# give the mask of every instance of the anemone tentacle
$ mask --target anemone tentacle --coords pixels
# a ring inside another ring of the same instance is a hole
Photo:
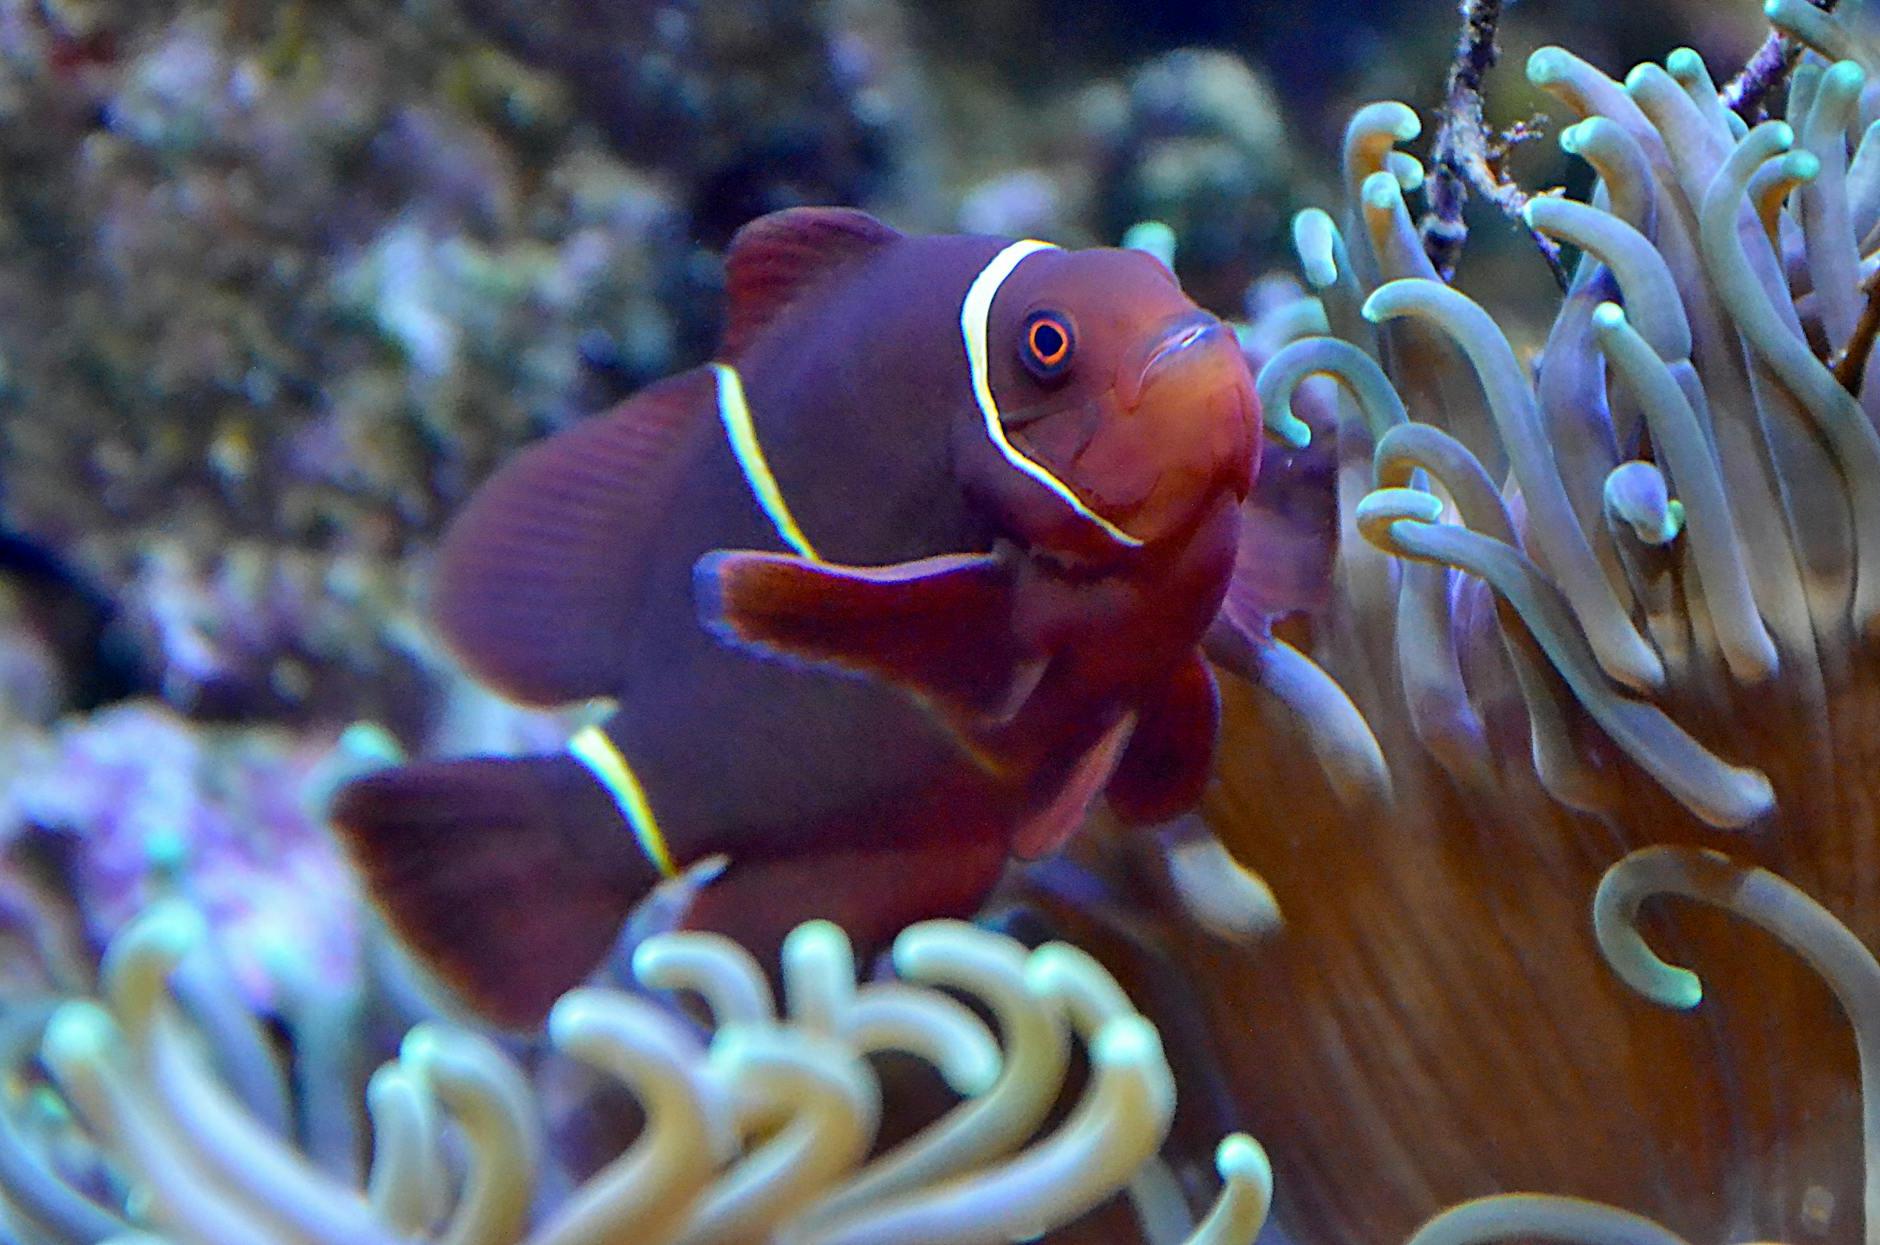
[[[1532,54],[1527,77],[1566,114],[1562,145],[1598,175],[1584,202],[1533,198],[1527,223],[1580,249],[1564,300],[1535,273],[1554,314],[1544,342],[1464,260],[1453,289],[1422,274],[1403,242],[1417,193],[1389,174],[1392,107],[1368,109],[1345,149],[1345,214],[1312,212],[1296,224],[1308,292],[1330,331],[1288,343],[1259,381],[1286,463],[1339,481],[1330,604],[1281,631],[1362,720],[1391,771],[1392,803],[1361,815],[1300,779],[1296,730],[1263,745],[1243,692],[1226,688],[1231,766],[1204,810],[1229,848],[1263,879],[1287,922],[1210,1006],[1231,1064],[1277,1071],[1245,1086],[1279,1169],[1280,1217],[1330,1241],[1403,1237],[1444,1204],[1497,1189],[1549,1188],[1655,1217],[1680,1236],[1857,1239],[1859,1081],[1828,990],[1755,930],[1680,908],[1668,949],[1684,962],[1729,964],[1728,983],[1696,1019],[1676,1020],[1619,991],[1598,963],[1585,903],[1610,864],[1644,844],[1709,845],[1730,825],[1729,851],[1805,889],[1870,947],[1880,942],[1880,413],[1880,386],[1842,366],[1880,265],[1880,132],[1872,53],[1807,0],[1780,0],[1771,19],[1808,45],[1782,120],[1747,126],[1718,98],[1713,72],[1688,49],[1618,79],[1557,47]],[[1234,1007],[1252,988],[1293,990],[1296,1031],[1237,1033]],[[1330,1077],[1379,1102],[1362,1121],[1322,1119],[1304,1087]],[[1353,1205],[1342,1167],[1318,1155],[1361,1153],[1385,1181]],[[1571,1138],[1509,1102],[1553,1102],[1590,1124]],[[1842,1208],[1826,1226],[1797,1197],[1815,1186]],[[1457,1130],[1483,1139],[1470,1154],[1425,1141]]]
[[[1060,943],[1032,949],[958,920],[912,925],[894,946],[900,982],[860,981],[848,938],[827,921],[798,926],[785,943],[781,1013],[748,951],[713,934],[658,934],[641,943],[632,961],[643,983],[697,994],[712,1016],[709,1034],[646,997],[590,986],[564,994],[550,1013],[547,1042],[630,1093],[643,1120],[626,1149],[537,1208],[537,1184],[557,1158],[542,1142],[542,1096],[521,1063],[492,1040],[445,1022],[419,1024],[368,1085],[373,1165],[364,1187],[316,1168],[288,1139],[270,1132],[212,1072],[173,991],[181,963],[204,939],[203,920],[183,899],[147,909],[109,943],[100,999],[72,998],[14,1019],[5,1046],[38,1040],[40,1061],[102,1169],[117,1205],[99,1204],[0,1128],[0,1213],[57,1245],[165,1239],[209,1245],[288,1241],[317,1245],[590,1245],[628,1239],[652,1245],[764,1239],[782,1242],[1007,1240],[1057,1227],[1121,1192],[1165,1143],[1175,1110],[1175,1083],[1156,1030],[1094,958]],[[1272,1202],[1272,1167],[1256,1141],[1232,1132],[1214,1155],[1222,1187],[1186,1239],[1196,1245],[1251,1245]],[[929,1126],[872,1159],[883,1089],[870,1054],[901,1050],[930,1065],[963,1100]],[[1093,1074],[1062,1120],[1034,1138],[1064,1093],[1075,1034],[1088,1048]],[[997,1038],[974,1010],[936,985],[979,999],[1001,1030]]]

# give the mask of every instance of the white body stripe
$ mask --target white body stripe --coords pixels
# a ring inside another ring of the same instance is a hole
[[[731,365],[715,362],[710,365],[715,375],[719,414],[734,454],[754,496],[771,521],[780,538],[800,556],[813,561],[822,560],[795,520],[761,448],[738,372]]]
[[[996,402],[990,390],[988,344],[991,308],[998,290],[1024,259],[1040,250],[1057,249],[1050,244],[1032,239],[1015,242],[1000,251],[976,277],[962,302],[961,328],[968,360],[972,389],[989,437],[1005,459],[1019,471],[1035,480],[1065,502],[1073,511],[1094,523],[1110,538],[1127,547],[1139,547],[1142,543],[1087,507],[1070,488],[1041,465],[1023,455],[1005,436]]]
[[[731,448],[752,493],[781,538],[797,554],[812,561],[821,560],[792,515],[760,446],[739,373],[731,365],[715,362],[710,365],[715,378],[718,412]],[[644,853],[666,879],[678,877],[678,869],[643,786],[620,750],[598,725],[587,725],[576,732],[565,745],[569,754],[582,764],[611,796]]]
[[[590,725],[575,733],[567,743],[567,751],[585,766],[611,795],[646,856],[666,878],[677,877],[678,870],[653,813],[643,787],[620,751],[599,727]]]

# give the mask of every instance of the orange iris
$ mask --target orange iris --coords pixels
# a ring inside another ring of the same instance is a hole
[[[1035,361],[1043,367],[1052,368],[1062,363],[1068,355],[1071,341],[1068,329],[1062,322],[1054,318],[1047,317],[1034,321],[1029,328],[1027,343]]]

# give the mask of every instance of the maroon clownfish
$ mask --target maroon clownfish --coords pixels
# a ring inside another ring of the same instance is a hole
[[[432,607],[442,637],[475,675],[514,700],[543,705],[610,697],[617,709],[554,756],[429,761],[362,777],[339,793],[332,814],[393,926],[474,1006],[500,1022],[530,1024],[604,957],[632,906],[664,877],[713,854],[729,863],[697,896],[685,924],[738,936],[763,953],[800,920],[824,915],[872,947],[916,919],[975,910],[1011,857],[1046,854],[1073,832],[1099,794],[1131,821],[1163,820],[1194,805],[1206,779],[1219,716],[1215,679],[1198,651],[1234,577],[1240,506],[1258,469],[1260,419],[1250,374],[1231,329],[1187,299],[1168,270],[1145,254],[970,237],[907,237],[854,210],[796,209],[748,224],[728,251],[729,328],[718,358],[526,450],[496,474],[457,517],[439,554]]]

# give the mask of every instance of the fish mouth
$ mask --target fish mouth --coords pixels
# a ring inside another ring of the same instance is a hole
[[[1149,543],[1183,526],[1207,500],[1224,490],[1244,501],[1258,465],[1258,409],[1245,357],[1232,327],[1205,311],[1193,309],[1171,318],[1118,374],[1116,390],[1127,414],[1119,425],[1115,445],[1090,447],[1099,460],[1091,464],[1086,477],[1105,482],[1105,512],[1133,537]]]
[[[1229,333],[1228,327],[1211,313],[1197,309],[1175,316],[1161,332],[1150,338],[1118,369],[1117,396],[1126,410],[1137,406],[1143,393],[1158,375],[1182,366],[1189,360],[1205,353]]]

